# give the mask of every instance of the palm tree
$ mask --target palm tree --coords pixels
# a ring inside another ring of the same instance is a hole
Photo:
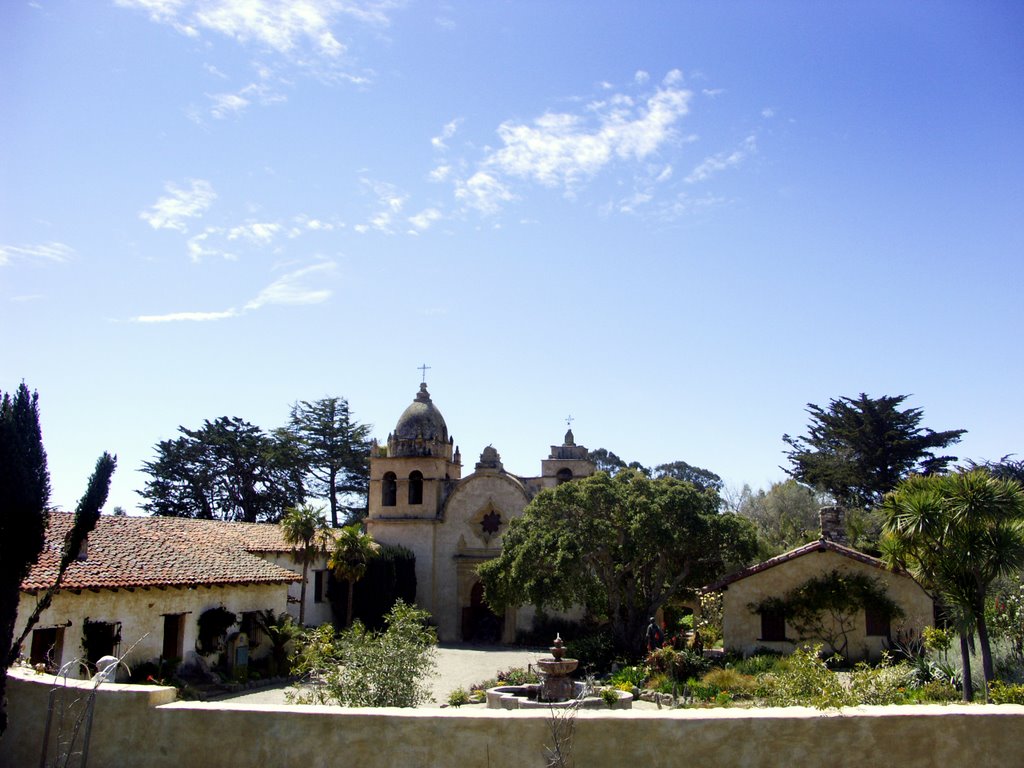
[[[352,624],[354,586],[365,574],[369,563],[379,552],[380,547],[369,534],[363,532],[359,523],[355,523],[341,529],[335,538],[334,551],[329,555],[328,566],[339,580],[347,582],[348,587],[347,598],[346,627]]]
[[[969,646],[970,637],[977,631],[986,682],[990,682],[994,675],[985,611],[985,602],[996,579],[1019,569],[1024,563],[1024,489],[1016,481],[997,478],[982,468],[948,475],[916,476],[902,482],[884,501],[885,533],[882,542],[883,556],[890,565],[906,568],[953,609],[960,638],[965,700],[971,700]]]
[[[323,508],[307,504],[286,509],[280,523],[285,541],[292,546],[295,559],[302,564],[302,578],[300,596],[299,625],[304,626],[304,616],[308,566],[318,555],[327,551],[331,540],[330,531],[323,516]]]

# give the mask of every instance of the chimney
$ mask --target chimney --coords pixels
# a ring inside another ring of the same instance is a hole
[[[821,507],[819,511],[820,529],[820,538],[845,546],[849,546],[849,542],[846,534],[844,516],[844,511],[841,506]]]

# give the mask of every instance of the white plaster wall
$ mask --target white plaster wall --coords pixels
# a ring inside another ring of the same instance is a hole
[[[324,592],[324,600],[320,603],[315,602],[315,570],[327,570],[328,555],[325,553],[318,556],[308,567],[304,620],[307,626],[318,626],[332,621],[330,601],[326,597],[326,585]],[[264,552],[255,554],[269,562],[292,571],[301,576],[302,572],[302,565],[298,563],[295,555],[289,552]],[[301,580],[288,585],[288,600],[287,611],[297,623],[300,614]]]
[[[129,666],[161,657],[163,641],[163,614],[185,613],[183,648],[185,654],[195,650],[198,617],[208,608],[223,607],[236,613],[272,609],[278,614],[286,609],[287,590],[285,584],[256,584],[248,585],[183,588],[109,589],[58,592],[40,618],[37,627],[64,626],[64,640],[60,663],[65,664],[85,656],[81,643],[85,618],[96,621],[121,623],[120,652]],[[20,633],[41,596],[22,592],[20,600],[16,631]],[[21,650],[26,657],[30,651],[31,633]]]
[[[723,595],[723,628],[724,644],[727,649],[748,655],[761,646],[785,652],[794,650],[794,642],[768,642],[760,640],[761,622],[760,615],[751,611],[748,605],[757,604],[767,597],[780,597],[790,590],[812,578],[837,570],[841,573],[861,573],[880,580],[890,596],[905,612],[905,617],[892,623],[893,636],[901,628],[912,628],[917,632],[933,623],[932,599],[911,577],[884,570],[829,551],[816,551],[778,565],[728,585]],[[848,650],[851,659],[878,658],[883,648],[883,638],[865,635],[865,619],[862,611],[854,621],[854,631],[850,633]],[[796,631],[787,625],[787,638],[796,638]]]

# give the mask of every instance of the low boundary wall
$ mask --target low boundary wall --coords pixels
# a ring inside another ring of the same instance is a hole
[[[472,705],[458,709],[345,709],[315,706],[269,706],[175,701],[175,689],[150,686],[103,684],[97,691],[89,758],[89,765],[176,768],[180,766],[321,766],[354,765],[371,768],[461,765],[465,768],[518,768],[546,765],[544,747],[552,744],[552,717],[546,712],[485,710]],[[599,766],[678,763],[717,766],[806,766],[855,767],[883,763],[908,768],[942,765],[1017,766],[1024,764],[1024,705],[867,707],[828,712],[802,708],[758,709],[582,711],[575,715],[571,762],[578,766]],[[9,729],[0,742],[0,766],[38,766],[48,697],[55,678],[12,669],[8,684]],[[69,680],[66,684],[84,694],[92,687],[88,682]]]

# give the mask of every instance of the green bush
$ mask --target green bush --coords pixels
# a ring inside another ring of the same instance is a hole
[[[610,631],[606,629],[599,629],[582,636],[571,637],[565,641],[566,656],[579,660],[579,666],[575,675],[579,676],[589,673],[599,673],[609,670],[616,661],[618,656],[613,638]]]
[[[413,707],[430,699],[428,680],[434,673],[436,633],[427,623],[429,613],[398,601],[385,617],[386,629],[379,633],[369,632],[358,620],[352,627],[337,635],[326,625],[305,633],[296,643],[293,669],[304,676],[310,684],[309,688],[293,698],[300,703],[332,703],[344,706]]]
[[[916,675],[913,666],[904,663],[892,665],[884,663],[876,667],[871,667],[865,664],[858,664],[850,675],[850,693],[855,703],[869,705],[884,705],[908,702],[909,692],[916,685]]]
[[[470,697],[466,690],[462,688],[456,688],[449,693],[448,700],[448,704],[453,707],[458,708],[465,704],[470,703]]]
[[[686,687],[689,691],[690,696],[695,699],[701,701],[709,702],[715,699],[722,691],[716,684],[699,681],[701,680],[691,679],[686,683]]]
[[[810,648],[800,648],[789,657],[786,664],[778,667],[776,671],[763,674],[758,677],[757,695],[771,706],[813,706],[821,709],[834,708],[855,704],[851,695],[844,687],[836,674],[829,669],[825,661],[819,657],[821,645]]]
[[[782,661],[781,654],[759,653],[748,658],[737,660],[730,667],[741,674],[755,676],[776,670]]]
[[[618,702],[618,691],[615,687],[603,688],[600,695],[602,699],[607,706],[612,707]]]
[[[633,665],[623,667],[610,676],[610,684],[618,686],[625,684],[631,687],[642,687],[648,678],[649,673],[646,667]]]
[[[749,674],[744,674],[733,668],[713,669],[704,675],[701,681],[705,684],[712,685],[723,691],[729,692],[733,697],[746,698],[753,696],[758,686],[756,678]]]
[[[503,671],[500,669],[497,673],[496,680],[501,681],[508,685],[519,686],[540,682],[539,675],[535,672],[526,668],[518,667],[513,667]],[[474,686],[478,688],[483,686]]]
[[[957,689],[947,682],[939,680],[932,680],[908,692],[908,698],[913,701],[921,703],[944,703],[957,701],[962,697]]]
[[[687,649],[676,650],[670,647],[663,647],[650,653],[646,660],[646,665],[654,672],[666,674],[678,681],[683,681],[693,678],[699,678],[708,670],[709,664],[700,653]]]
[[[1000,704],[1024,704],[1024,685],[1014,684],[1007,684],[999,680],[995,680],[990,683],[989,690],[989,696],[991,703]]]

